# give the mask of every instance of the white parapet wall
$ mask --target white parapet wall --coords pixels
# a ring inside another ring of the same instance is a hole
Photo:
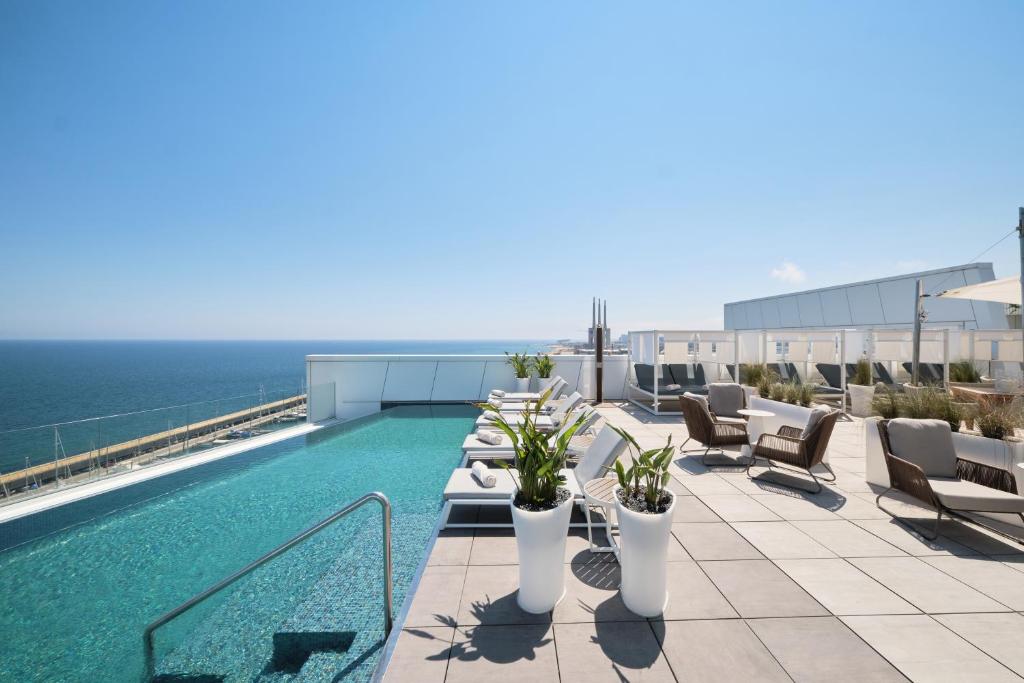
[[[380,411],[382,403],[425,402],[466,402],[484,400],[491,389],[513,390],[514,376],[503,355],[310,355],[306,357],[309,392],[308,414],[311,421],[319,421],[333,417],[348,419],[365,416]],[[562,376],[568,383],[567,392],[578,391],[589,401],[595,398],[595,358],[588,355],[556,355],[551,357],[555,364],[553,374]],[[603,395],[604,400],[624,399],[627,374],[627,356],[611,355],[604,358]]]

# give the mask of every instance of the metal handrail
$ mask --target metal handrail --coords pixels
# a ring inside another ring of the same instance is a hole
[[[307,530],[300,533],[238,571],[161,616],[146,627],[143,636],[145,652],[145,663],[144,680],[148,683],[152,680],[155,672],[153,635],[156,630],[251,572],[369,502],[376,501],[381,504],[383,529],[383,541],[385,637],[389,637],[393,624],[393,595],[391,549],[391,506],[387,497],[379,492],[370,492]]]

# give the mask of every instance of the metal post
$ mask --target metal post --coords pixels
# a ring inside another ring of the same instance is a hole
[[[596,403],[599,404],[603,401],[603,356],[604,352],[603,348],[604,344],[603,327],[599,324],[595,329],[594,335],[595,337],[595,353]]]
[[[1022,298],[1019,310],[1021,316],[1022,338],[1022,342],[1024,342],[1024,207],[1019,207],[1019,222],[1018,226],[1020,258],[1021,271],[1020,278],[1020,286]],[[1022,343],[1022,362],[1024,362],[1024,343]]]
[[[949,330],[947,329],[942,330],[943,350],[943,384],[945,389],[948,390],[949,386]]]
[[[919,385],[920,369],[920,357],[921,329],[924,311],[923,301],[924,295],[924,285],[922,279],[918,279],[916,283],[915,294],[915,308],[912,349],[912,372],[911,383],[916,386]]]
[[[846,329],[840,330],[839,347],[839,361],[841,381],[841,387],[843,391],[843,400],[844,412],[847,408],[846,393],[848,391],[847,384],[848,381],[846,365]],[[850,407],[852,410],[852,397]]]

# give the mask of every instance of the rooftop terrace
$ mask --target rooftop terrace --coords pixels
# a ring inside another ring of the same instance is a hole
[[[612,555],[591,555],[584,532],[571,530],[565,560],[568,593],[551,614],[529,615],[516,606],[517,552],[512,530],[443,530],[433,548],[384,678],[388,681],[590,681],[755,680],[759,681],[1018,680],[1024,673],[1024,547],[957,521],[943,521],[939,539],[930,543],[877,508],[865,477],[863,426],[858,418],[838,423],[828,451],[838,479],[818,495],[802,494],[770,483],[750,481],[741,468],[705,468],[697,456],[677,458],[672,468],[677,503],[669,554],[669,606],[662,619],[646,620],[627,611],[618,595],[618,565]],[[635,434],[642,447],[659,447],[670,433],[677,445],[687,434],[680,417],[657,417],[629,404],[603,404],[598,408],[606,420]],[[913,519],[932,520],[935,512],[907,502],[889,501],[888,508]]]

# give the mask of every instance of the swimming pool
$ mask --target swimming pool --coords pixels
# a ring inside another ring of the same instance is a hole
[[[0,613],[0,679],[22,681],[138,681],[143,669],[142,631],[151,620],[372,489],[381,491],[392,500],[395,610],[401,605],[437,521],[444,484],[461,457],[459,446],[478,412],[467,406],[409,406],[386,410],[379,415],[268,446],[12,522],[0,526],[0,576],[4,605]],[[223,677],[227,680],[366,680],[380,655],[382,634],[380,522],[377,506],[367,506],[275,560],[156,633],[157,672]]]

